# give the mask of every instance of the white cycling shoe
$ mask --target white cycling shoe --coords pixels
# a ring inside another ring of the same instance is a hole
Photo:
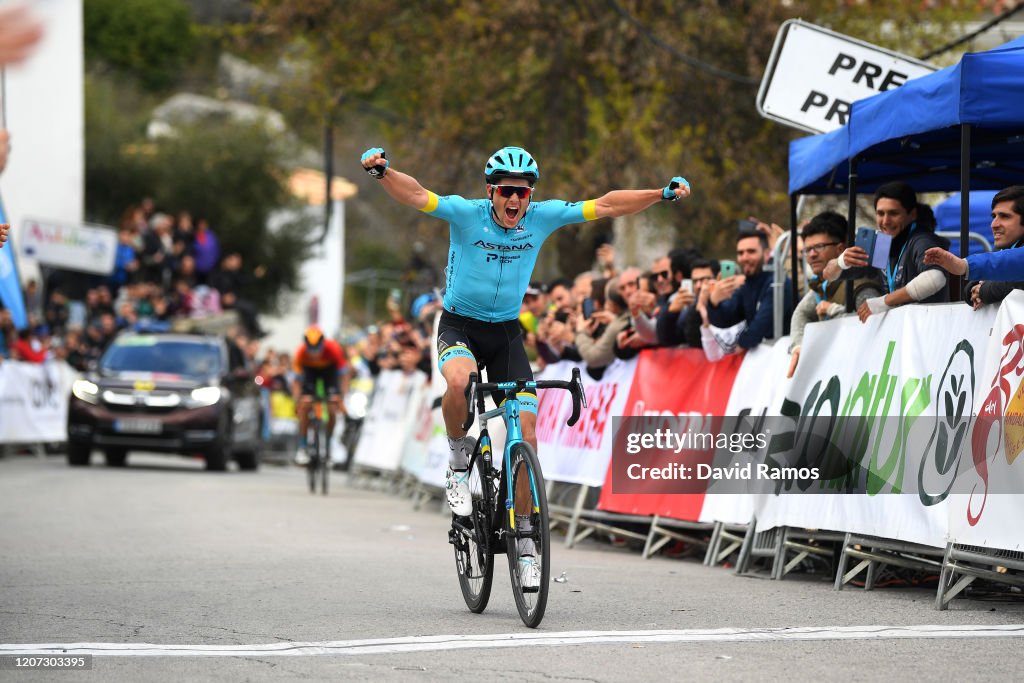
[[[310,458],[305,448],[299,447],[297,449],[293,459],[293,462],[298,466],[305,466],[309,464]]]
[[[472,499],[468,480],[470,471],[453,471],[450,467],[446,473],[446,497],[453,514],[465,517],[472,514]]]
[[[539,589],[541,578],[541,569],[534,556],[528,556],[519,557],[519,577],[520,585],[524,592],[535,592]]]

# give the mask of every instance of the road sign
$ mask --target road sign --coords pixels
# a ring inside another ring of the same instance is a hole
[[[937,67],[896,52],[798,20],[788,20],[780,28],[757,95],[757,109],[762,116],[802,130],[818,133],[826,132],[845,125],[853,102],[899,86],[909,80],[934,72]]]

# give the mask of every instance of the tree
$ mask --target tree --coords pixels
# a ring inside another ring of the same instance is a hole
[[[593,197],[613,187],[653,187],[679,172],[690,178],[696,192],[683,211],[663,211],[659,219],[674,223],[678,238],[712,250],[730,249],[734,221],[749,214],[784,221],[789,212],[786,188],[788,142],[798,133],[761,118],[754,109],[756,87],[779,25],[785,20],[802,15],[841,31],[912,54],[942,41],[951,22],[976,10],[957,6],[927,13],[915,3],[892,4],[796,1],[788,3],[646,0],[572,0],[556,3],[528,0],[407,3],[396,0],[357,3],[314,0],[298,3],[258,0],[254,23],[241,34],[252,53],[277,57],[286,47],[292,63],[306,64],[293,83],[293,107],[317,121],[341,115],[351,122],[371,118],[398,164],[412,170],[428,187],[467,194],[480,193],[482,160],[493,150],[510,143],[528,147],[541,164],[543,196]],[[561,270],[572,273],[589,264],[590,255],[575,247],[577,239],[608,230],[607,226],[591,225],[557,232]]]
[[[179,70],[191,56],[195,43],[189,9],[181,0],[85,0],[83,16],[84,40],[86,56],[90,61],[99,60],[137,76],[146,88],[155,90],[165,87],[173,81]]]
[[[163,211],[189,210],[193,215],[206,217],[220,240],[223,251],[238,250],[246,267],[266,266],[266,274],[256,282],[249,296],[262,308],[273,308],[280,294],[297,286],[299,264],[308,256],[312,231],[307,214],[300,211],[285,187],[280,159],[283,152],[272,134],[260,126],[246,126],[224,122],[180,129],[176,137],[147,142],[142,134],[141,123],[118,111],[108,82],[91,78],[87,90],[86,125],[86,207],[90,220],[117,225],[124,209],[149,195]],[[294,208],[294,218],[272,232],[267,226],[272,211]]]

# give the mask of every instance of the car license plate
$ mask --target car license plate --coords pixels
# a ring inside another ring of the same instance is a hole
[[[162,431],[162,424],[160,420],[148,418],[127,418],[114,421],[114,430],[121,433],[158,434]]]

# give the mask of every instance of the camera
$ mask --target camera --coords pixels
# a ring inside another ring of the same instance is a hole
[[[593,315],[594,311],[594,300],[589,297],[582,300],[582,314],[585,319],[589,319]]]

